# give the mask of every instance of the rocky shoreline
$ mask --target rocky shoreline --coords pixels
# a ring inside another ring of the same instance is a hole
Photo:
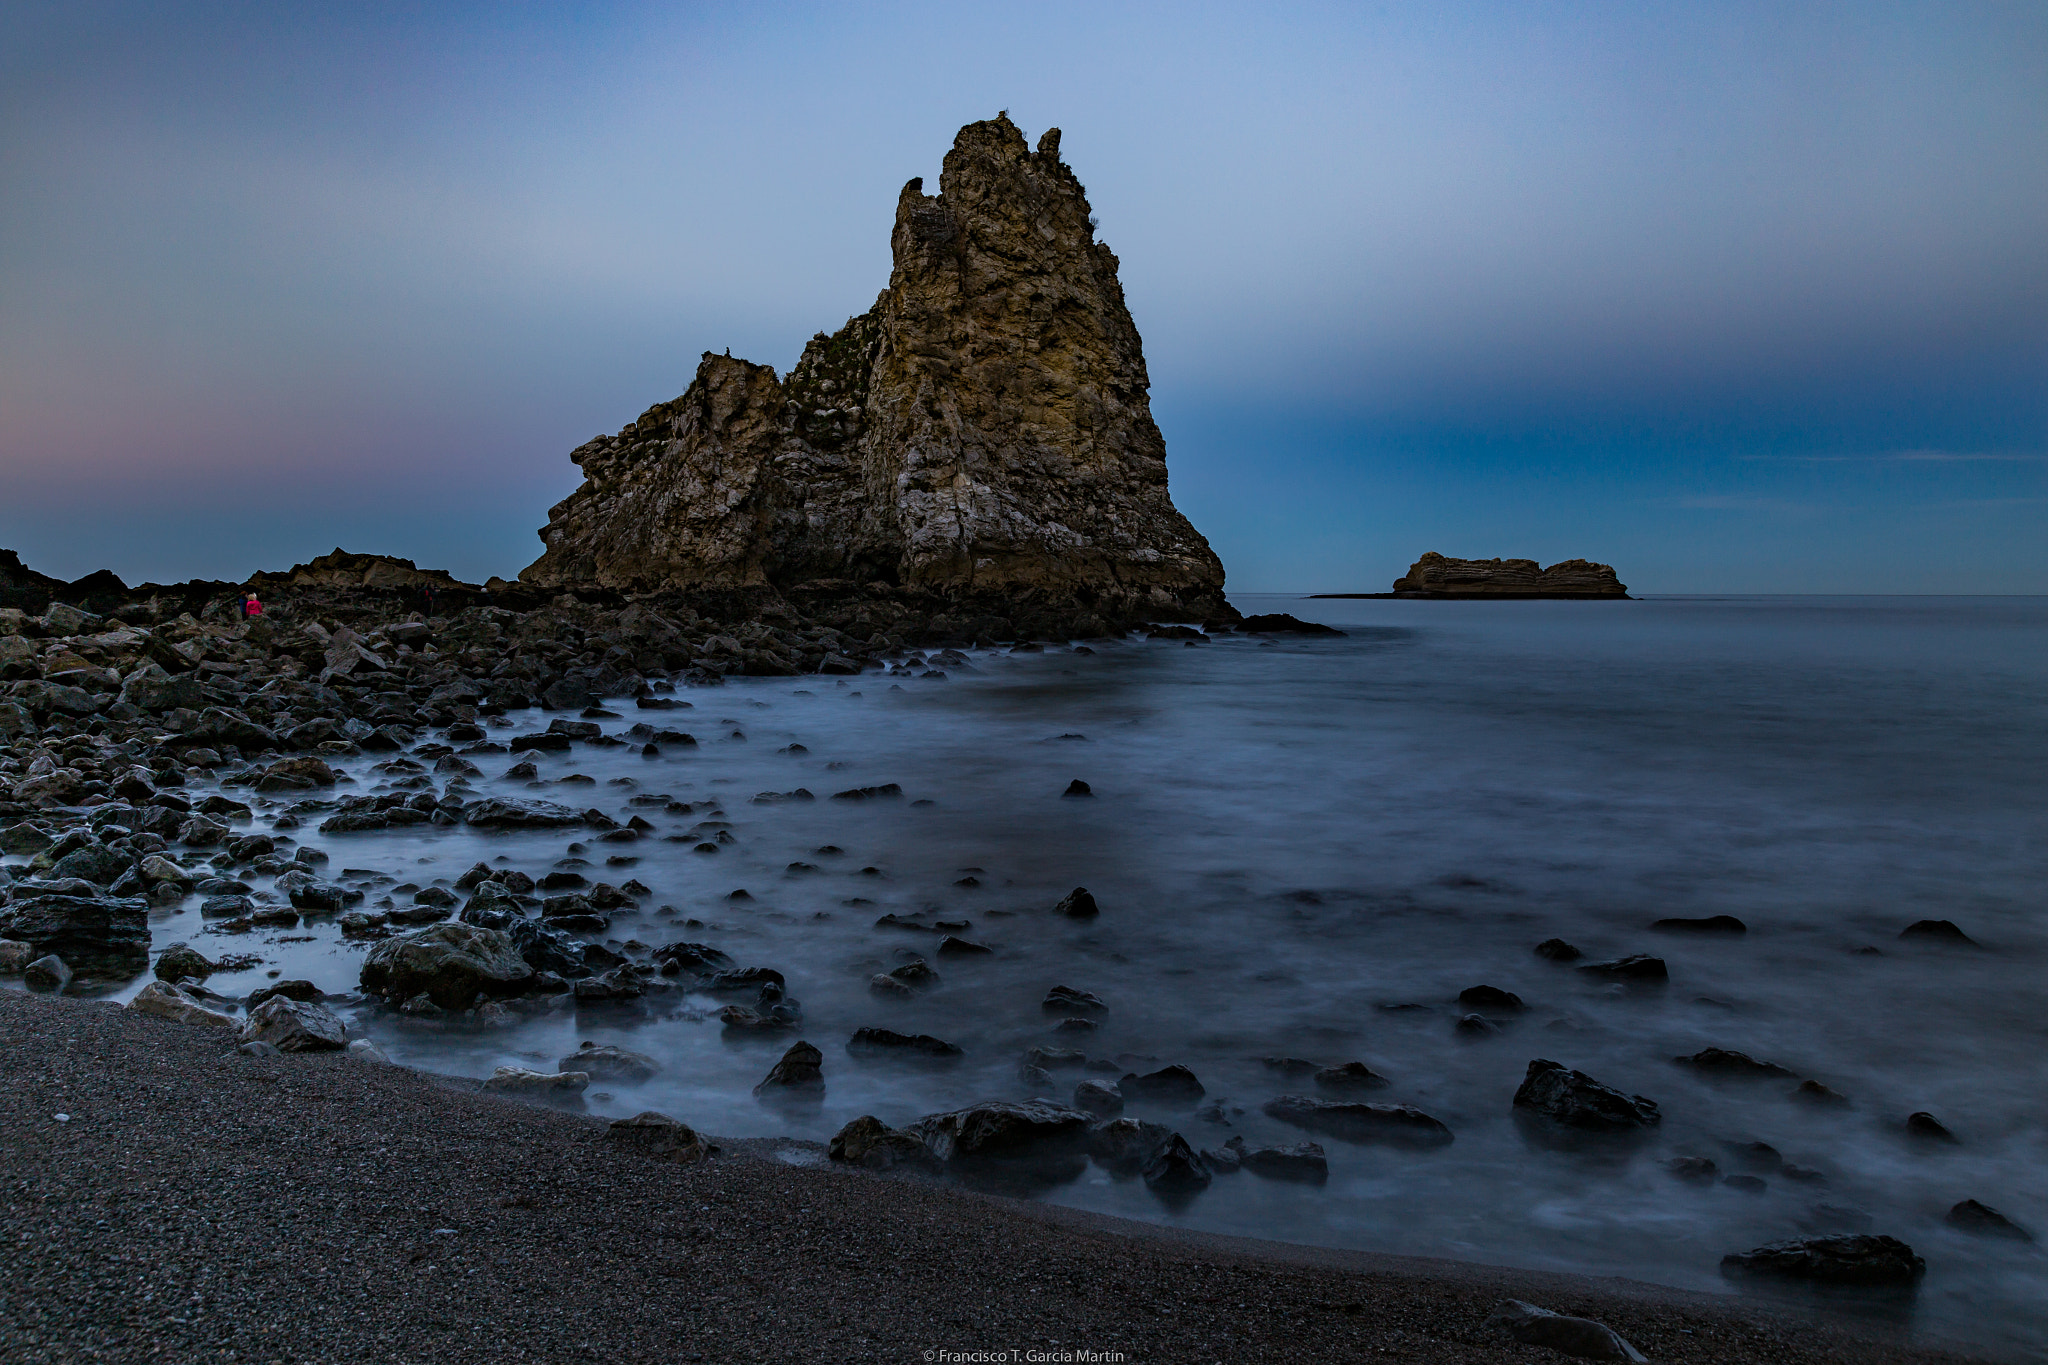
[[[803,1143],[683,1141],[656,1119],[605,1123],[344,1053],[239,1049],[232,1032],[188,1027],[95,1002],[0,992],[0,1044],[16,1062],[17,1081],[0,1092],[6,1278],[0,1294],[0,1355],[27,1363],[110,1360],[918,1360],[930,1352],[1043,1352],[1042,1360],[1210,1361],[1321,1358],[1466,1363],[1613,1357],[1615,1334],[1648,1359],[1715,1365],[1934,1365],[1966,1359],[1775,1308],[1610,1281],[1190,1235],[973,1193],[949,1185],[851,1172]]]

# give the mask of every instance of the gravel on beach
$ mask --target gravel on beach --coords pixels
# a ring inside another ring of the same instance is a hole
[[[600,1145],[606,1122],[477,1093],[475,1086],[342,1054],[241,1056],[230,1033],[170,1023],[97,1002],[0,992],[0,1053],[9,1060],[0,1099],[0,1361],[931,1361],[959,1351],[985,1360],[1530,1362],[1568,1359],[1481,1326],[1500,1299],[1513,1297],[1606,1322],[1656,1362],[1893,1363],[1964,1360],[1782,1311],[1624,1282],[1337,1252],[1171,1232],[948,1187],[778,1159],[773,1143],[725,1143],[723,1155],[693,1166],[668,1165]]]

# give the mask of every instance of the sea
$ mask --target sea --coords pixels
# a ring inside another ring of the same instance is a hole
[[[1129,1107],[1205,1147],[1322,1142],[1330,1173],[1321,1186],[1221,1174],[1193,1200],[1161,1200],[1141,1180],[1094,1167],[1033,1197],[1134,1219],[1281,1241],[1611,1276],[1733,1296],[1759,1292],[1721,1274],[1721,1257],[1787,1238],[1861,1229],[1905,1239],[1928,1265],[1908,1301],[1811,1299],[1818,1311],[1878,1315],[1915,1338],[2048,1361],[2048,1258],[2036,1244],[1951,1227],[1950,1207],[1973,1198],[2048,1236],[2048,597],[1665,596],[1629,601],[1442,602],[1233,595],[1243,612],[1289,612],[1343,633],[1049,643],[848,678],[744,678],[674,693],[689,708],[645,713],[619,698],[609,733],[646,721],[691,732],[697,745],[536,753],[536,779],[504,778],[511,756],[478,756],[477,791],[644,816],[655,828],[629,845],[587,833],[424,828],[330,836],[299,830],[376,909],[484,863],[644,884],[652,894],[611,922],[614,945],[698,941],[783,974],[804,1015],[797,1032],[763,1040],[722,1029],[713,996],[668,997],[656,1010],[563,1010],[484,1030],[352,1009],[354,1024],[399,1063],[479,1078],[504,1065],[553,1069],[585,1040],[650,1054],[662,1070],[644,1084],[596,1083],[584,1102],[601,1116],[661,1110],[716,1136],[789,1138],[786,1160],[821,1161],[816,1144],[864,1113],[895,1125],[984,1098],[1067,1097],[1077,1081],[1182,1064],[1201,1081],[1201,1105]],[[1414,1105],[1450,1126],[1456,1141],[1429,1151],[1354,1144],[1285,1127],[1260,1110],[1275,1095],[1319,1093],[1266,1059],[1363,1064],[1390,1082],[1368,1100]],[[1657,1104],[1662,1121],[1639,1142],[1587,1151],[1536,1139],[1511,1102],[1533,1059],[1550,1059]],[[230,938],[205,931],[194,903],[158,914],[155,939],[267,959],[208,984],[239,995],[280,973],[349,991],[364,953],[327,922]],[[762,1103],[752,1089],[796,1037],[823,1050],[824,1100],[808,1109]],[[862,1026],[933,1035],[964,1050],[950,1066],[853,1056],[845,1044]],[[1054,985],[1096,994],[1106,1009],[1090,1034],[1055,1033],[1041,1002]],[[1719,1080],[1673,1059],[1728,1048],[1784,1068],[1791,1077]],[[870,979],[921,955],[940,980],[910,1000],[878,997]],[[1664,984],[1618,983],[1577,967],[1640,953],[1666,961]],[[1031,1047],[1079,1048],[1094,1066],[1019,1080]],[[939,956],[940,931],[876,923],[891,915],[951,930],[989,953]],[[1742,934],[1671,933],[1655,920],[1736,917]],[[1474,1008],[1457,997],[1480,984],[1515,994],[1525,1008]],[[368,755],[344,761],[359,792],[396,779]],[[1678,1156],[1713,1160],[1715,1179],[1688,1183],[1665,1165]],[[1815,1106],[1792,1097],[1799,1079],[1819,1080],[1847,1103]],[[1967,943],[1901,935],[1923,920],[1951,921]],[[1077,887],[1100,906],[1091,920],[1055,912]],[[1914,1138],[1912,1113],[1933,1114],[1955,1141]],[[494,740],[545,726],[548,715],[508,715]],[[1584,954],[1560,963],[1533,951],[1554,938]],[[902,793],[852,801],[833,793],[889,784]]]

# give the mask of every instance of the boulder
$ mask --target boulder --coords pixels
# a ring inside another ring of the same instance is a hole
[[[1107,1006],[1101,999],[1091,993],[1056,984],[1050,990],[1041,1005],[1046,1014],[1070,1016],[1097,1016],[1107,1013]]]
[[[1163,1195],[1185,1197],[1205,1189],[1211,1183],[1212,1174],[1205,1159],[1178,1133],[1173,1133],[1154,1149],[1141,1168],[1140,1175],[1148,1187]]]
[[[1262,1177],[1299,1183],[1322,1184],[1328,1180],[1328,1164],[1326,1153],[1320,1145],[1312,1141],[1286,1146],[1247,1147],[1238,1139],[1232,1139],[1231,1147],[1237,1154],[1242,1168]]]
[[[153,974],[161,981],[172,982],[185,978],[205,979],[217,970],[216,965],[182,941],[173,944],[159,955]]]
[[[1650,924],[1652,929],[1664,932],[1735,936],[1746,935],[1747,927],[1743,920],[1731,915],[1722,914],[1697,918],[1672,917],[1657,919]]]
[[[873,1115],[863,1115],[846,1124],[834,1136],[827,1147],[829,1159],[876,1170],[889,1170],[900,1166],[918,1169],[935,1169],[939,1163],[933,1154],[915,1134],[904,1130],[889,1128]]]
[[[692,1164],[705,1158],[713,1150],[695,1130],[678,1120],[655,1111],[645,1111],[631,1117],[617,1120],[610,1124],[602,1139],[605,1146],[641,1157],[682,1165]]]
[[[1906,940],[1914,940],[1963,946],[1976,946],[1975,941],[1971,938],[1952,921],[1928,919],[1915,922],[1901,931],[1899,938]]]
[[[242,1031],[242,1040],[267,1042],[285,1053],[343,1050],[348,1044],[346,1027],[340,1019],[321,1004],[297,1000],[281,995],[273,995],[251,1010]]]
[[[942,1162],[1027,1160],[1071,1155],[1084,1152],[1094,1116],[1084,1111],[1042,1101],[1011,1102],[991,1100],[956,1110],[927,1115],[907,1130],[915,1136]]]
[[[1335,1066],[1316,1069],[1312,1075],[1317,1088],[1340,1094],[1383,1089],[1391,1084],[1388,1078],[1372,1071],[1361,1062],[1354,1061]]]
[[[1122,1113],[1124,1106],[1123,1096],[1115,1084],[1103,1080],[1089,1079],[1078,1082],[1072,1097],[1072,1107],[1101,1117],[1112,1118]]]
[[[1088,1132],[1088,1152],[1100,1165],[1118,1175],[1127,1176],[1136,1175],[1173,1133],[1163,1125],[1131,1118],[1120,1117],[1096,1123]]]
[[[808,1042],[798,1041],[791,1046],[754,1088],[753,1093],[758,1096],[791,1095],[817,1095],[823,1092],[825,1084],[821,1070],[822,1052]]]
[[[847,1053],[858,1056],[913,1056],[937,1059],[952,1059],[963,1056],[963,1050],[957,1045],[926,1034],[909,1035],[883,1028],[862,1027],[853,1034],[846,1046]]]
[[[1544,1058],[1530,1061],[1523,1082],[1512,1099],[1515,1110],[1571,1129],[1594,1133],[1622,1133],[1642,1130],[1657,1125],[1661,1119],[1656,1103],[1641,1096],[1627,1096],[1585,1074]]]
[[[2003,1238],[2016,1241],[2031,1243],[2035,1240],[2033,1234],[1998,1211],[1974,1199],[1966,1199],[1953,1206],[1948,1212],[1944,1220],[1949,1226],[1974,1235]]]
[[[1118,1081],[1118,1089],[1126,1099],[1185,1107],[1198,1103],[1207,1092],[1190,1068],[1177,1064],[1143,1075],[1128,1072]]]
[[[1796,1077],[1796,1073],[1777,1064],[1761,1061],[1738,1051],[1709,1047],[1689,1056],[1673,1057],[1674,1063],[1710,1076],[1745,1079],[1790,1079]]]
[[[381,941],[370,952],[361,971],[362,990],[395,1005],[423,993],[442,1009],[466,1009],[482,997],[501,997],[522,994],[534,977],[534,969],[522,959],[508,934],[454,921]]]
[[[563,806],[545,801],[486,798],[464,808],[463,821],[470,826],[493,828],[555,828],[583,824],[583,814]]]
[[[1352,1101],[1332,1101],[1300,1096],[1279,1096],[1262,1106],[1262,1111],[1270,1117],[1289,1124],[1356,1143],[1380,1143],[1422,1149],[1445,1146],[1454,1142],[1454,1134],[1443,1122],[1411,1106],[1380,1104]]]
[[[1501,1013],[1521,1013],[1527,1008],[1521,997],[1512,992],[1489,985],[1477,985],[1466,989],[1458,995],[1458,1002],[1471,1010],[1489,1010]]]
[[[1643,983],[1668,981],[1668,969],[1663,959],[1644,954],[1635,954],[1604,962],[1582,965],[1576,969],[1583,973],[1615,981]]]
[[[642,1084],[660,1072],[662,1066],[650,1056],[611,1045],[599,1045],[585,1040],[576,1051],[558,1061],[558,1072],[578,1071],[586,1073],[598,1083]]]
[[[1751,1275],[1835,1285],[1898,1288],[1914,1286],[1924,1273],[1926,1264],[1907,1244],[1888,1236],[1863,1234],[1831,1236],[1776,1242],[1746,1252],[1724,1256],[1720,1264],[1724,1276]]]
[[[1095,899],[1086,889],[1077,887],[1063,898],[1055,907],[1056,912],[1071,918],[1091,918],[1099,915],[1099,908]]]
[[[28,893],[0,910],[0,937],[29,943],[38,958],[51,953],[63,958],[75,972],[88,976],[126,979],[148,969],[150,938],[146,900],[96,896]]]
[[[137,1012],[183,1024],[226,1029],[240,1028],[240,1021],[228,1014],[214,1009],[164,981],[152,981],[130,1001],[127,1007]]]
[[[29,989],[41,992],[62,993],[74,981],[74,973],[61,957],[54,954],[46,954],[28,963],[23,970],[23,982]]]
[[[1483,1325],[1503,1332],[1522,1344],[1543,1347],[1575,1358],[1598,1361],[1645,1362],[1649,1359],[1605,1324],[1591,1319],[1562,1315],[1519,1300],[1503,1300]]]
[[[517,1067],[498,1067],[482,1086],[484,1092],[551,1101],[580,1101],[582,1094],[588,1087],[590,1079],[587,1073],[577,1072],[548,1073]]]

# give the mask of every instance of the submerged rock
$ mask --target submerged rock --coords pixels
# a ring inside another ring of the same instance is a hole
[[[1820,1237],[1771,1243],[1748,1252],[1726,1255],[1720,1263],[1723,1275],[1750,1275],[1799,1280],[1823,1284],[1897,1288],[1913,1286],[1925,1272],[1925,1262],[1907,1244],[1888,1236],[1863,1234]]]
[[[754,1088],[753,1093],[764,1097],[779,1095],[822,1095],[825,1085],[821,1068],[822,1054],[818,1048],[804,1041],[799,1041],[793,1044]]]
[[[1656,1103],[1641,1096],[1627,1096],[1579,1071],[1545,1059],[1532,1060],[1512,1102],[1516,1110],[1568,1128],[1595,1133],[1623,1133],[1655,1126],[1661,1119]]]
[[[636,1084],[646,1082],[661,1071],[660,1063],[648,1055],[611,1045],[599,1045],[586,1041],[581,1044],[577,1051],[559,1060],[557,1065],[560,1072],[583,1071],[597,1082]]]
[[[442,1010],[465,1010],[481,997],[500,997],[521,994],[534,977],[534,969],[521,958],[509,936],[497,931],[454,921],[382,941],[370,950],[361,972],[361,989],[394,1005],[424,993]]]
[[[1445,1123],[1411,1106],[1331,1101],[1302,1096],[1279,1096],[1262,1106],[1263,1113],[1280,1121],[1356,1143],[1379,1143],[1418,1148],[1433,1148],[1452,1144],[1455,1136]]]
[[[1708,1047],[1692,1055],[1673,1057],[1674,1063],[1710,1076],[1750,1079],[1790,1079],[1796,1076],[1795,1072],[1773,1063],[1758,1060],[1738,1051],[1714,1047]]]
[[[1995,1237],[2030,1243],[2035,1240],[2033,1234],[1998,1211],[1974,1199],[1966,1199],[1953,1206],[1943,1220],[1950,1226],[1975,1235]]]

